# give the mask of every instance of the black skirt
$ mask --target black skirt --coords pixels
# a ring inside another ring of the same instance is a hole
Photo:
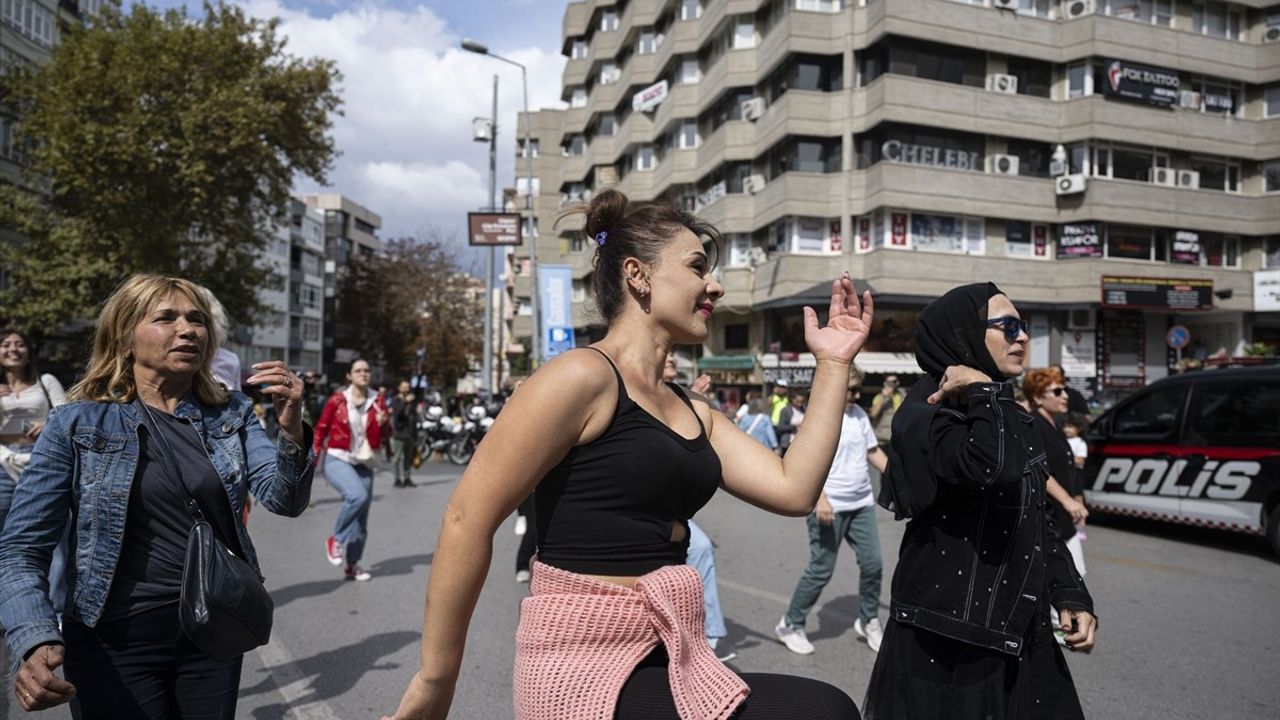
[[[863,705],[863,717],[869,720],[1083,720],[1084,716],[1066,661],[1045,617],[1033,625],[1031,641],[1025,644],[1023,653],[1016,657],[956,640],[916,627],[889,620]]]

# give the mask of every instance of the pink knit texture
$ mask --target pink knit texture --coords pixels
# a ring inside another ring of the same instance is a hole
[[[681,720],[712,720],[728,718],[750,694],[745,683],[718,660],[703,635],[704,609],[700,578],[694,569],[688,565],[666,566],[640,577],[632,589],[535,562],[532,569],[531,596],[522,601],[516,641],[514,684],[515,720],[608,720],[613,717],[620,691],[637,664],[662,642],[670,658],[669,680],[674,701]]]

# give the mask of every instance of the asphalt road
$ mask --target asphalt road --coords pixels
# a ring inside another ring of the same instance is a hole
[[[1102,719],[1280,718],[1280,566],[1258,540],[1116,520],[1091,524],[1086,544],[1088,578],[1101,618],[1099,646],[1092,656],[1068,656],[1087,716]],[[318,479],[314,507],[297,520],[276,517],[256,508],[249,524],[277,605],[272,643],[246,656],[238,717],[256,720],[324,720],[378,717],[393,710],[416,666],[425,586],[442,509],[461,469],[432,463],[419,472],[417,489],[395,489],[383,473],[378,476],[365,564],[375,577],[368,583],[343,582],[341,570],[326,563],[322,548],[339,506],[337,493]],[[843,551],[835,575],[810,619],[809,632],[818,652],[806,658],[789,653],[771,633],[808,558],[804,521],[772,516],[721,493],[696,518],[716,543],[720,588],[736,670],[802,674],[834,683],[860,702],[875,656],[851,631],[857,611],[857,570],[853,552]],[[495,559],[473,621],[452,717],[463,719],[510,718],[513,641],[519,602],[527,589],[513,580],[517,540],[509,520],[495,537]],[[880,528],[886,567],[884,604],[902,528],[882,511]],[[25,716],[7,692],[0,718]],[[50,720],[63,720],[71,715],[63,708],[40,714]]]

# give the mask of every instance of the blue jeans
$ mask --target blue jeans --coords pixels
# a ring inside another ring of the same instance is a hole
[[[788,625],[803,629],[807,617],[833,574],[841,541],[846,541],[856,551],[860,571],[859,586],[860,616],[864,624],[878,616],[882,576],[882,561],[875,514],[875,504],[857,510],[836,512],[832,525],[823,526],[818,522],[816,513],[811,513],[807,519],[810,544],[810,560],[795,589],[785,618]]]
[[[344,556],[348,563],[355,564],[361,559],[367,538],[369,510],[372,502],[372,491],[373,471],[363,465],[348,463],[327,454],[324,461],[324,474],[329,483],[342,495],[343,501],[335,523],[334,534],[338,542],[345,546]]]
[[[687,563],[696,569],[702,579],[705,612],[704,631],[707,638],[716,639],[725,637],[727,633],[718,595],[715,570],[714,549],[709,537],[691,520],[689,520],[690,539],[687,557]]]

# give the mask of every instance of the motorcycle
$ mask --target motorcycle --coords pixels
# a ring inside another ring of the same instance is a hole
[[[436,452],[448,453],[449,446],[465,431],[464,425],[446,414],[442,405],[437,401],[428,400],[429,404],[418,425],[418,453],[424,460],[429,458]]]
[[[466,465],[473,456],[476,448],[483,439],[494,422],[494,418],[490,417],[488,409],[482,405],[475,405],[467,410],[467,418],[463,426],[462,432],[447,446],[446,455],[451,462],[457,465]]]

